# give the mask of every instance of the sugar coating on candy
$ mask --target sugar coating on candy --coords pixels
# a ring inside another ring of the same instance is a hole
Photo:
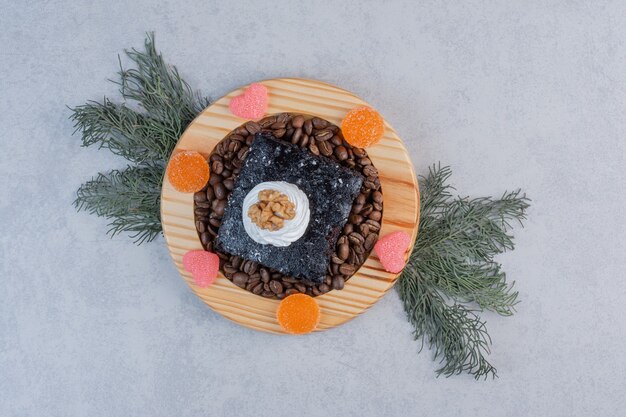
[[[384,236],[378,240],[374,247],[375,252],[386,271],[393,273],[399,273],[404,267],[406,263],[404,257],[405,253],[409,247],[411,242],[410,236],[405,232],[401,231],[397,231]]]
[[[194,250],[186,253],[183,257],[183,266],[187,271],[191,273],[195,283],[197,286],[204,288],[212,284],[216,280],[219,267],[219,257],[214,253],[202,250]]]
[[[209,179],[210,173],[209,166],[205,158],[199,153],[195,151],[182,151],[172,156],[169,162],[167,170],[167,176],[170,183],[177,191],[187,193],[197,192],[203,188]]]
[[[244,92],[244,93],[231,99],[229,106],[230,111],[235,115],[242,118],[255,120],[263,117],[267,111],[269,101],[268,94],[268,89],[264,85],[257,83],[252,83]]]
[[[288,296],[280,302],[277,312],[277,319],[282,328],[287,332],[293,334],[304,334],[309,333],[317,327],[320,317],[320,309],[315,299],[308,295],[299,293]]]
[[[356,147],[365,148],[376,144],[382,137],[384,133],[384,121],[381,115],[376,111],[369,107],[363,106],[352,109],[348,112],[342,121],[341,128],[345,140],[351,145]]]

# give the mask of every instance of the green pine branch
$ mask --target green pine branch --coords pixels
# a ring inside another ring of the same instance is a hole
[[[161,54],[156,51],[153,34],[148,34],[142,52],[135,49],[124,51],[136,68],[126,69],[120,67],[117,80],[112,81],[120,86],[121,103],[116,103],[105,97],[102,102],[90,101],[85,104],[71,108],[75,131],[80,133],[83,146],[96,146],[107,149],[129,161],[131,165],[126,170],[101,173],[79,188],[75,202],[76,208],[109,219],[109,234],[113,235],[123,232],[129,232],[137,243],[153,240],[161,231],[159,208],[159,196],[165,165],[180,136],[191,121],[209,104],[209,100],[194,93],[175,68],[167,65]]]
[[[419,234],[413,251],[398,283],[397,288],[409,320],[414,327],[414,336],[432,349],[435,360],[440,360],[442,365],[437,372],[446,376],[466,372],[478,378],[496,375],[496,370],[486,358],[491,342],[479,312],[489,310],[505,316],[513,314],[518,294],[507,281],[499,263],[494,260],[495,255],[514,249],[513,238],[510,232],[512,225],[524,221],[530,201],[518,191],[506,193],[499,199],[481,198],[474,199],[453,197],[452,188],[448,183],[451,173],[450,167],[433,166],[426,177],[420,178],[421,199],[421,212]]]

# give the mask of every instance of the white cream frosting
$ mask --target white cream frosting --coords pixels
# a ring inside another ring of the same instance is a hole
[[[249,236],[256,242],[262,244],[269,244],[278,247],[284,247],[288,246],[303,236],[308,226],[310,218],[309,200],[305,194],[296,185],[281,181],[262,182],[251,189],[244,199],[242,209],[242,218],[244,227]],[[275,190],[287,196],[290,201],[295,205],[295,217],[290,220],[285,220],[284,225],[280,230],[273,231],[262,229],[253,222],[248,215],[248,211],[250,207],[258,202],[258,192],[268,189]]]

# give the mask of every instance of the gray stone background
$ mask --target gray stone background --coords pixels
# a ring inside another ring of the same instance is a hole
[[[626,3],[619,1],[348,1],[344,2],[248,1],[19,1],[0,0],[0,416],[416,416],[616,416],[625,414],[626,370],[624,300],[626,296],[624,190],[626,112]],[[287,76],[318,78],[356,92],[377,107],[405,140],[420,174],[436,161],[453,166],[453,182],[462,194],[481,196],[521,186],[534,201],[526,228],[516,230],[517,250],[499,258],[522,295],[517,315],[508,319],[485,313],[494,343],[490,358],[499,370],[499,379],[476,383],[469,375],[436,379],[429,351],[419,352],[397,296],[393,291],[365,314],[338,329],[305,337],[279,337],[239,327],[211,311],[190,292],[175,270],[162,239],[136,248],[126,236],[108,239],[106,221],[73,210],[71,203],[78,185],[99,171],[125,165],[107,152],[80,148],[65,107],[116,93],[108,80],[118,68],[117,55],[124,47],[142,46],[145,31],[156,30],[158,47],[194,87],[215,98],[240,85],[264,78]]]

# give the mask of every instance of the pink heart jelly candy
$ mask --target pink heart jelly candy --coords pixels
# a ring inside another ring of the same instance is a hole
[[[377,241],[374,247],[374,249],[383,266],[386,271],[394,273],[399,273],[404,268],[405,264],[404,256],[411,243],[411,238],[406,232],[398,231],[386,235]]]
[[[192,274],[195,283],[200,287],[204,288],[210,285],[216,280],[219,267],[219,257],[215,254],[207,251],[199,250],[194,250],[186,253],[183,257],[183,265],[185,269]]]
[[[232,113],[237,116],[242,118],[255,120],[263,117],[267,110],[268,106],[268,89],[264,85],[257,83],[253,83],[240,95],[235,97],[230,101],[229,108]]]

